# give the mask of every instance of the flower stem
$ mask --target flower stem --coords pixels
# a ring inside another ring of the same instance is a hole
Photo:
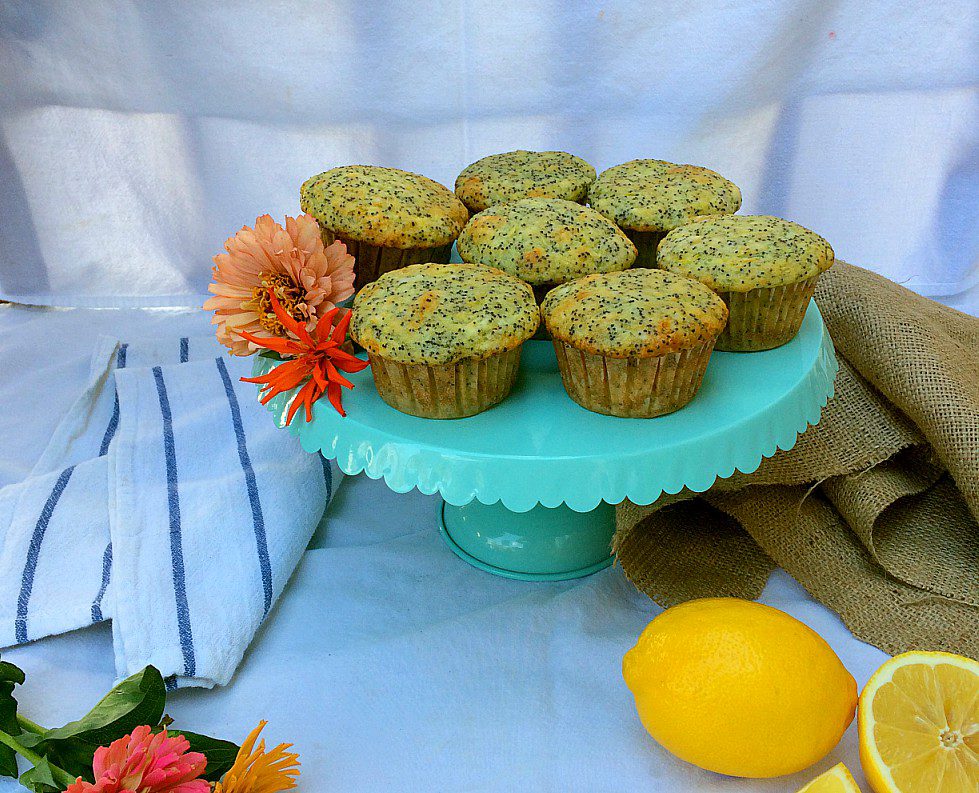
[[[38,735],[44,735],[47,730],[21,714],[17,714],[17,719],[18,723],[25,732],[29,732]]]
[[[9,747],[21,755],[35,766],[43,762],[45,758],[43,758],[35,752],[22,745],[18,740],[5,732],[0,731],[0,743]],[[55,765],[48,762],[52,775],[58,784],[67,787],[77,781],[68,772]]]

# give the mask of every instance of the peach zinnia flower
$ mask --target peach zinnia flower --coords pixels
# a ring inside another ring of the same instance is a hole
[[[309,214],[293,218],[287,216],[285,229],[266,214],[256,219],[254,229],[246,226],[225,242],[225,253],[214,256],[213,281],[208,290],[215,295],[205,302],[203,308],[216,312],[211,323],[217,325],[216,338],[236,355],[249,355],[258,348],[235,332],[242,330],[261,338],[290,335],[272,311],[268,298],[270,291],[274,293],[285,310],[294,319],[311,330],[318,318],[354,293],[354,260],[340,240],[325,248],[317,223]]]
[[[297,753],[287,751],[293,745],[289,744],[281,744],[266,752],[263,740],[255,749],[255,742],[267,722],[263,720],[250,734],[242,746],[232,767],[214,787],[214,793],[273,793],[296,788],[296,778],[300,773]]]
[[[190,744],[183,736],[169,736],[166,729],[153,735],[150,726],[139,726],[129,735],[112,742],[109,746],[96,749],[93,762],[94,785],[80,778],[67,789],[67,793],[209,793],[210,785],[199,777],[205,770],[207,760],[202,753],[188,751]]]

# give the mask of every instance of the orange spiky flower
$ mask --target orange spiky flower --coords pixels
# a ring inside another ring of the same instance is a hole
[[[341,400],[341,387],[354,388],[353,384],[339,372],[353,373],[361,371],[370,364],[341,349],[352,315],[348,310],[335,326],[332,321],[340,309],[335,307],[324,314],[317,322],[311,333],[283,309],[273,292],[269,289],[269,300],[276,317],[297,340],[287,337],[259,337],[240,329],[236,332],[252,344],[274,351],[289,359],[278,365],[266,375],[240,379],[245,382],[262,384],[260,401],[265,404],[278,395],[290,391],[306,379],[305,385],[298,392],[287,413],[286,424],[290,423],[300,406],[304,406],[306,421],[312,421],[312,404],[325,393],[333,406],[342,416],[346,416]]]
[[[267,722],[263,719],[250,734],[242,746],[232,767],[214,787],[214,793],[275,793],[295,788],[299,770],[298,753],[288,751],[292,744],[281,744],[266,751],[264,739],[255,747],[257,739]]]

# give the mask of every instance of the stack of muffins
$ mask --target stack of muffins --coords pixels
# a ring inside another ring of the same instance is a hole
[[[634,160],[597,173],[585,160],[563,152],[516,151],[485,157],[462,170],[453,192],[418,174],[371,166],[344,166],[312,177],[301,186],[301,207],[317,219],[326,244],[341,238],[355,257],[357,296],[350,335],[367,350],[378,392],[390,406],[424,418],[458,418],[478,413],[505,399],[514,383],[522,344],[536,335],[552,339],[566,393],[585,409],[618,417],[648,418],[672,412],[686,405],[698,391],[713,350],[750,352],[770,349],[789,342],[798,332],[820,274],[833,264],[833,250],[823,238],[795,223],[768,216],[738,216],[742,196],[735,185],[710,169],[655,160]],[[448,264],[453,241],[464,263]]]

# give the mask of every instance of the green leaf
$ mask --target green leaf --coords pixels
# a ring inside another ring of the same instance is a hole
[[[5,661],[0,661],[0,730],[14,737],[20,733],[21,729],[17,722],[17,702],[13,695],[14,687],[23,683],[25,679],[24,672],[15,665]],[[16,752],[11,748],[5,745],[0,745],[0,776],[17,778],[18,774]]]
[[[166,691],[162,675],[154,666],[148,666],[140,672],[122,681],[110,691],[82,718],[46,732],[43,742],[56,747],[59,743],[74,741],[96,746],[106,746],[114,740],[128,734],[139,725],[157,725],[165,709]]]
[[[35,749],[42,746],[44,742],[44,736],[33,733],[25,732],[21,732],[17,737],[18,742],[28,749]]]
[[[94,782],[93,765],[94,754],[98,746],[79,739],[73,739],[46,745],[39,747],[51,761],[74,777],[81,777],[90,782]]]
[[[19,780],[21,785],[35,793],[55,793],[62,790],[62,786],[58,784],[55,778],[48,759],[45,757],[36,765],[21,775]]]
[[[19,772],[17,767],[16,752],[11,748],[4,745],[0,747],[0,776],[16,778]]]
[[[207,759],[207,765],[203,778],[208,781],[217,781],[231,768],[238,753],[240,747],[232,742],[186,731],[169,729],[167,734],[184,736],[190,742],[190,750],[204,754]]]
[[[0,661],[0,681],[9,681],[18,684],[23,684],[25,678],[25,674],[18,666],[6,661]]]

